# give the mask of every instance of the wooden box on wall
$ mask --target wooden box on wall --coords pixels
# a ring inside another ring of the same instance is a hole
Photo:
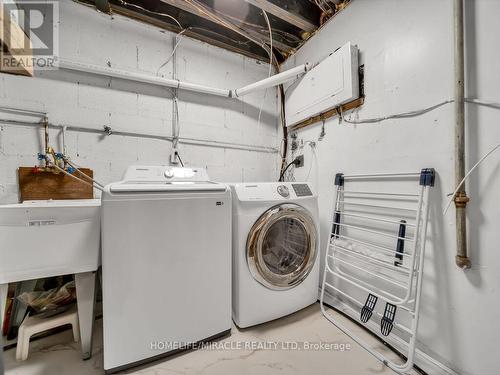
[[[73,178],[62,173],[55,173],[48,171],[37,171],[32,167],[21,167],[18,169],[19,189],[19,198],[20,202],[32,200],[85,199],[90,199],[94,198],[92,186],[81,182]],[[93,178],[93,173],[92,169],[82,168],[80,170],[88,176]]]

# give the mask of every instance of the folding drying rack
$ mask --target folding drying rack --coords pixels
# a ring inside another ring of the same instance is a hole
[[[405,373],[413,367],[418,325],[425,253],[426,232],[429,206],[429,188],[434,185],[435,174],[434,169],[424,169],[419,173],[348,175],[336,174],[335,181],[337,191],[333,213],[330,238],[325,256],[325,265],[320,300],[323,315],[338,328],[378,359],[398,373]],[[336,300],[344,302],[343,306],[358,315],[361,323],[379,324],[382,336],[388,336],[394,327],[400,333],[395,341],[408,348],[406,363],[397,364],[372,348],[343,325],[326,310],[324,300],[326,288],[328,294]],[[345,189],[346,183],[350,189]]]

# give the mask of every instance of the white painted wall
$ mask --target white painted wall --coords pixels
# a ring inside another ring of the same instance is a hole
[[[347,173],[417,171],[425,167],[434,167],[438,173],[436,185],[432,190],[428,250],[425,268],[424,291],[419,347],[437,360],[462,374],[491,375],[500,373],[497,342],[500,332],[498,320],[500,313],[500,260],[498,226],[500,216],[498,192],[500,188],[500,152],[485,163],[466,185],[471,201],[468,210],[469,241],[472,269],[464,272],[455,266],[455,228],[453,207],[443,219],[442,212],[448,193],[453,192],[453,132],[454,118],[453,105],[449,104],[425,115],[416,118],[363,125],[350,125],[335,118],[326,122],[326,138],[317,144],[322,241],[325,245],[334,195],[333,177],[336,172]],[[365,81],[366,101],[363,107],[348,115],[352,118],[369,118],[424,108],[453,97],[453,5],[451,0],[376,0],[353,0],[351,5],[329,23],[287,62],[287,67],[320,59],[349,40],[358,45],[361,52],[361,63],[365,65]],[[467,64],[467,96],[500,102],[498,90],[500,83],[500,53],[498,47],[500,0],[466,0]],[[467,109],[467,164],[470,168],[478,159],[500,141],[500,111],[468,104]],[[319,124],[298,132],[299,139],[317,141],[321,128]],[[307,145],[304,149],[306,159],[305,168],[295,170],[295,179],[305,179],[313,158]],[[430,366],[419,358],[419,363],[433,375],[443,371]],[[317,171],[314,166],[310,178],[313,182]]]
[[[155,135],[172,135],[172,100],[168,89],[87,74],[67,71],[40,72],[35,79],[0,73],[0,105],[47,112],[51,123],[102,129],[105,124],[117,131],[136,132]],[[112,67],[171,78],[172,62],[157,71],[171,53],[173,34],[117,15],[111,17],[70,1],[60,1],[60,56],[65,59],[105,66],[109,62]],[[239,99],[227,99],[183,91],[179,91],[180,138],[193,138],[276,148],[279,143],[277,136],[277,109],[275,92],[270,89],[264,102],[262,92]],[[120,179],[126,167],[131,164],[168,164],[171,145],[168,141],[112,135],[108,137],[82,132],[68,132],[66,139],[68,154],[77,164],[94,169],[96,179],[104,183]],[[195,40],[183,37],[177,52],[177,73],[180,80],[222,88],[239,87],[266,77],[268,73],[268,65]],[[207,166],[211,179],[228,182],[276,179],[279,154],[247,151],[228,148],[187,145],[181,143],[179,151],[186,165]],[[13,127],[0,122],[0,203],[17,202],[16,167],[37,165],[36,154],[43,150],[41,131],[27,127]],[[52,145],[62,149],[60,131],[51,130]],[[260,125],[257,120],[260,104],[264,103]],[[13,118],[0,111],[0,119]]]

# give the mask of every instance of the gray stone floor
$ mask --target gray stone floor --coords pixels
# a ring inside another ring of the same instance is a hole
[[[278,320],[243,330],[233,327],[232,335],[218,342],[219,347],[188,352],[128,371],[128,373],[152,375],[183,374],[235,374],[239,375],[254,374],[306,374],[310,375],[321,374],[355,375],[374,374],[395,374],[392,370],[386,367],[335,327],[322,316],[318,303],[294,314]],[[85,362],[81,360],[78,343],[73,342],[70,330],[31,343],[29,359],[23,362],[15,362],[15,349],[7,350],[4,354],[6,375],[103,374],[102,327],[102,320],[98,320],[95,329],[93,357]],[[387,352],[386,348],[380,342],[369,335],[360,327],[340,317],[346,324],[350,324],[355,332],[363,337],[379,350]],[[327,343],[330,347],[319,347],[320,343]]]

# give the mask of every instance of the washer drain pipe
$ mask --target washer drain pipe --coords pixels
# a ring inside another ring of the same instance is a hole
[[[454,0],[454,43],[455,79],[454,101],[455,109],[455,186],[459,185],[464,177],[465,173],[465,112],[464,81],[465,77],[464,70],[464,7],[463,0]],[[454,198],[456,210],[456,239],[457,245],[456,262],[457,266],[463,269],[467,269],[471,267],[471,263],[468,257],[467,246],[466,213],[466,206],[469,200],[466,193],[465,184],[461,185]]]

